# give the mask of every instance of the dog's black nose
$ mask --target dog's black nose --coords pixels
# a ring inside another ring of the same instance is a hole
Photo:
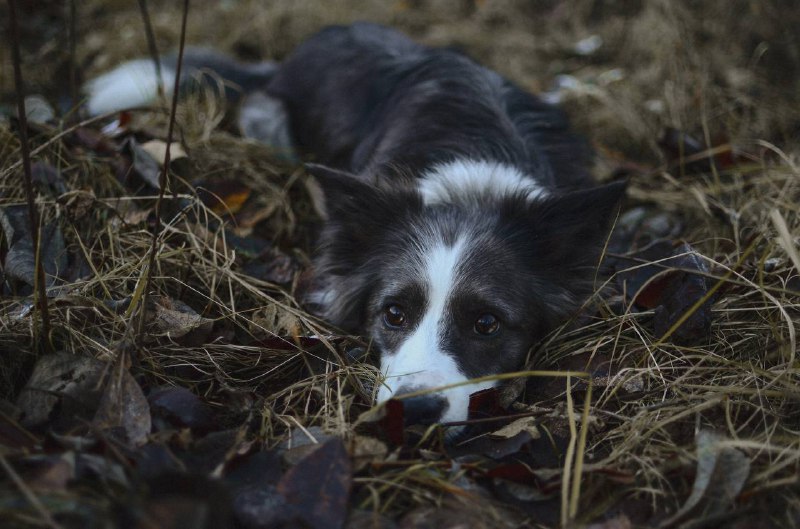
[[[415,424],[424,425],[430,425],[441,421],[442,417],[448,406],[446,399],[439,395],[431,394],[412,397],[407,399],[402,399],[403,405],[403,419],[406,426]],[[397,396],[418,391],[418,388],[400,388],[395,396]]]

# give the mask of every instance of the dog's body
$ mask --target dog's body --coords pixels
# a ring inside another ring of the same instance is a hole
[[[380,401],[411,392],[464,382],[473,378],[520,369],[531,346],[576,308],[591,291],[594,270],[609,222],[625,186],[619,183],[593,189],[586,169],[590,157],[584,143],[570,133],[562,113],[457,52],[420,46],[394,30],[363,22],[352,26],[327,28],[304,43],[280,65],[237,67],[215,55],[212,63],[222,61],[231,72],[227,77],[282,103],[295,148],[322,164],[309,167],[324,189],[326,218],[317,266],[322,289],[317,298],[326,317],[338,326],[365,333],[380,354],[380,366],[386,378],[377,395]],[[442,422],[466,420],[470,393],[495,386],[494,381],[458,386],[406,401],[406,414],[412,422]],[[90,106],[104,97],[103,90],[90,88]],[[202,65],[199,54],[187,64]]]

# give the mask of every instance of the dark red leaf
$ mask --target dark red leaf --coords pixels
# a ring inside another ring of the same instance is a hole
[[[705,262],[690,245],[684,243],[675,248],[667,241],[659,241],[639,252],[631,254],[631,262],[642,261],[658,261],[658,263],[637,267],[630,272],[624,271],[617,273],[617,280],[620,287],[637,307],[655,311],[654,328],[656,335],[663,336],[697,302],[709,293],[710,283],[707,275],[709,270]],[[715,299],[710,298],[691,315],[669,338],[675,342],[685,344],[698,343],[708,339],[712,320],[711,307]]]
[[[507,464],[499,465],[487,471],[486,476],[490,478],[494,478],[503,479],[519,483],[530,484],[536,484],[536,476],[529,466],[519,463],[511,463]]]
[[[404,406],[402,401],[397,399],[389,399],[385,405],[385,415],[380,423],[380,427],[388,441],[398,446],[403,444],[405,439],[404,420]]]
[[[477,419],[489,417],[496,417],[503,416],[507,414],[506,410],[500,404],[499,391],[495,388],[489,388],[471,394],[469,402],[468,413],[469,419]]]
[[[347,506],[352,480],[351,464],[345,447],[341,439],[335,438],[326,442],[319,448],[287,472],[278,484],[277,489],[287,501],[287,505],[295,512],[296,517],[303,521],[311,529],[338,529],[343,527],[347,513]]]

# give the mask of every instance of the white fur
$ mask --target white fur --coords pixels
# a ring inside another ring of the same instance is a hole
[[[469,379],[460,369],[452,356],[441,350],[440,341],[447,318],[446,311],[449,298],[458,279],[458,266],[464,255],[466,245],[463,237],[450,247],[440,243],[434,245],[427,250],[424,260],[424,272],[427,283],[429,300],[422,320],[414,331],[396,352],[384,352],[381,361],[381,369],[386,378],[379,391],[378,399],[381,403],[392,397],[398,388],[428,389],[466,381]],[[445,390],[439,393],[449,404],[440,422],[462,421],[468,417],[469,396],[474,392],[495,386],[494,381],[477,384],[471,384]]]
[[[531,199],[547,196],[547,190],[533,179],[516,168],[501,163],[461,159],[438,165],[423,175],[419,182],[419,190],[426,205],[445,203],[461,196],[473,194],[486,194],[497,197],[518,193],[526,194]]]
[[[158,95],[158,78],[153,60],[140,59],[124,63],[116,68],[86,83],[84,90],[88,98],[87,107],[90,114],[94,115],[152,104]],[[175,80],[175,72],[169,68],[162,67],[162,86],[166,95],[170,96]]]

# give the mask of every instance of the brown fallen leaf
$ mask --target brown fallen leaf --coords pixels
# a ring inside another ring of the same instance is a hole
[[[708,276],[709,270],[705,260],[687,242],[675,247],[667,241],[660,241],[630,256],[639,260],[650,261],[658,263],[635,267],[632,271],[618,271],[617,279],[620,289],[627,293],[632,302],[640,308],[655,310],[654,329],[657,336],[664,336],[684,315],[696,303],[708,294],[710,287]],[[702,342],[709,339],[712,319],[711,307],[715,301],[715,297],[710,297],[681,324],[670,336],[670,340],[682,344],[693,344]]]
[[[57,199],[57,203],[63,207],[66,214],[69,218],[73,222],[81,219],[94,209],[96,202],[96,196],[92,190],[76,190],[63,193]]]
[[[210,406],[186,388],[168,386],[155,389],[148,396],[148,400],[155,430],[163,430],[169,428],[189,428],[194,431],[201,432],[211,431],[217,424],[214,414]]]
[[[146,150],[131,136],[126,140],[124,144],[131,157],[133,170],[142,180],[154,189],[160,189],[160,179],[162,158],[161,162],[155,158]]]
[[[109,365],[91,357],[60,352],[40,357],[34,367],[32,375],[18,397],[17,404],[22,411],[21,424],[29,428],[36,428],[47,426],[55,431],[68,430],[77,424],[89,422],[94,415],[102,392],[101,381]]]
[[[525,432],[529,434],[531,439],[537,439],[541,437],[541,434],[538,429],[537,424],[538,420],[534,417],[524,417],[514,421],[491,433],[490,434],[491,437],[499,439],[509,439],[516,436],[522,432]]]
[[[36,254],[29,226],[29,219],[27,206],[12,206],[0,209],[0,225],[10,246],[5,256],[4,271],[7,277],[32,286],[35,280],[35,266]],[[41,231],[39,239],[40,250],[39,257],[45,272],[45,280],[48,287],[52,286],[67,274],[68,258],[63,235],[58,223],[54,221],[44,226]]]
[[[159,296],[150,298],[154,305],[148,315],[152,333],[166,335],[173,339],[185,337],[191,333],[194,342],[202,342],[210,333],[213,327],[213,320],[201,316],[185,303],[165,296]]]
[[[230,214],[238,212],[251,196],[252,190],[242,183],[232,180],[212,180],[197,184],[196,187],[198,196],[205,205],[209,207],[216,213],[220,215]]]
[[[165,158],[167,147],[167,143],[161,140],[154,139],[141,144],[142,150],[146,152],[162,166]],[[182,145],[178,142],[172,142],[170,145],[170,161],[174,161],[182,158],[186,158],[187,155]]]
[[[147,440],[151,430],[151,418],[149,405],[139,385],[129,372],[124,359],[118,359],[112,370],[108,370],[105,385],[93,423],[102,428],[121,428],[129,444],[135,447],[143,445]]]
[[[711,517],[725,512],[731,508],[736,498],[741,491],[750,473],[750,459],[743,453],[735,448],[725,445],[726,438],[717,433],[702,429],[696,437],[697,451],[697,469],[692,491],[683,506],[672,516],[661,523],[660,528],[673,527],[678,522],[690,516],[696,520],[700,517]]]
[[[292,468],[284,475],[277,487],[298,520],[302,521],[309,529],[340,529],[344,524],[347,514],[347,506],[352,480],[352,471],[349,457],[341,439],[333,438],[326,442],[322,446]]]

